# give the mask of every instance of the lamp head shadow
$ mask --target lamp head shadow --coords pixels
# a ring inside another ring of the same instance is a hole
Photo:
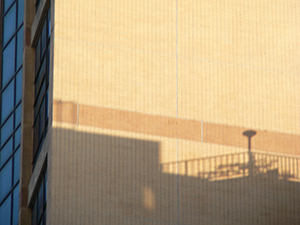
[[[256,134],[256,131],[250,130],[246,130],[248,131],[243,132],[243,135],[248,137],[249,139]]]

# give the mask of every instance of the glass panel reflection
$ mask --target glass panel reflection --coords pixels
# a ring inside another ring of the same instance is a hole
[[[13,114],[4,125],[1,129],[1,145],[4,144],[4,143],[12,133],[13,131]]]
[[[16,78],[16,104],[20,103],[19,102],[22,98],[22,67],[21,70],[17,73]]]
[[[24,17],[24,0],[18,0],[18,24],[17,26],[19,27],[23,21]]]
[[[36,225],[37,224],[36,220],[37,216],[37,202],[36,200],[32,209],[32,225]]]
[[[44,191],[43,188],[44,184],[42,182],[38,195],[38,200],[37,198],[38,204],[38,221],[39,221],[43,213],[44,199],[43,195]]]
[[[1,34],[3,38],[2,43],[3,48],[1,65],[2,71],[0,78],[1,79],[0,96],[1,100],[0,111],[0,123],[1,127],[0,132],[0,142],[1,146],[0,157],[0,168],[2,168],[0,172],[0,224],[14,225],[18,225],[19,203],[19,191],[20,155],[20,141],[21,131],[20,126],[21,120],[21,116],[22,82],[23,43],[23,31],[24,9],[24,0],[2,0],[3,19],[3,25]],[[19,105],[15,112],[13,112],[15,105]],[[17,148],[17,149],[13,155],[13,150]],[[19,127],[14,133],[14,129]],[[13,190],[14,185],[16,186]]]
[[[13,225],[18,225],[18,221],[19,207],[19,185],[17,185],[13,192]]]
[[[14,73],[15,69],[15,39],[16,38],[12,39],[8,45],[3,51],[3,71],[2,76],[3,74],[2,81],[2,88],[6,85]]]
[[[17,36],[17,68],[16,66],[17,70],[22,64],[23,56],[22,58],[23,54],[23,27],[20,27],[22,28],[18,31]]]
[[[8,162],[0,172],[0,202],[2,202],[2,201],[9,192],[11,188],[12,184],[12,160],[11,158]]]
[[[12,81],[9,85],[4,91],[2,94],[1,112],[1,122],[3,122],[8,116],[12,111],[14,107],[14,82]]]
[[[20,175],[20,149],[19,149],[15,152],[14,157],[14,176],[13,185],[14,185],[18,182]]]
[[[10,224],[11,214],[11,195],[10,195],[1,206],[0,208],[0,212],[1,224]]]
[[[17,108],[15,112],[15,127],[17,127],[21,122],[21,114],[22,104],[20,104]]]
[[[4,12],[10,7],[14,0],[4,0]]]
[[[0,166],[1,168],[10,156],[12,154],[13,144],[13,139],[11,138],[6,144],[3,148],[0,153]]]
[[[46,170],[42,176],[42,181],[38,190],[38,195],[36,196],[32,210],[32,224],[40,225],[44,223],[45,225],[46,217],[46,213],[47,197],[47,193],[46,195],[47,189],[47,172]]]
[[[21,127],[19,127],[17,131],[15,133],[15,147],[18,147],[20,145],[21,133]]]
[[[5,46],[5,45],[12,36],[14,33],[16,29],[16,4],[14,4],[14,5],[8,12],[5,16],[4,18],[3,33],[3,46]]]

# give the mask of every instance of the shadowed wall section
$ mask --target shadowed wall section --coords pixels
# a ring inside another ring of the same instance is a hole
[[[176,223],[176,176],[167,176],[159,171],[159,154],[160,144],[157,142],[138,139],[104,135],[67,129],[55,128],[53,131],[52,174],[51,189],[51,223],[56,224],[62,223],[65,224],[155,224]]]
[[[249,156],[247,151],[230,154],[221,154],[214,156],[161,164],[163,151],[176,145],[165,145],[166,140],[158,141],[156,137],[147,136],[143,138],[134,134],[128,134],[117,132],[113,135],[107,135],[107,131],[85,127],[66,126],[53,128],[53,147],[51,155],[51,184],[50,188],[51,196],[51,223],[82,224],[177,224],[177,207],[179,207],[179,224],[235,224],[299,224],[300,194],[300,157],[288,157],[283,155],[252,152],[254,177],[249,177]],[[177,187],[179,192],[177,196]]]

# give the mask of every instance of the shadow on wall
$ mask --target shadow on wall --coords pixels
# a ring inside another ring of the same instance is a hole
[[[248,152],[217,156],[163,164],[159,163],[160,143],[151,141],[95,134],[57,128],[53,128],[52,176],[51,181],[51,220],[53,224],[177,224],[177,212],[179,208],[179,224],[300,224],[300,158],[255,152]],[[177,166],[180,175],[176,176]],[[249,163],[251,157],[253,163]]]

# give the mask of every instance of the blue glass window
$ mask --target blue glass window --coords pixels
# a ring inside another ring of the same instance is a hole
[[[21,115],[22,111],[21,113],[22,108],[22,104],[20,104],[17,108],[15,112],[15,126],[17,127],[21,122]]]
[[[43,56],[45,52],[47,45],[47,27],[48,23],[46,21],[43,26],[42,32],[41,35],[41,55]]]
[[[7,13],[4,18],[4,22],[3,37],[3,46],[5,46],[5,45],[15,32],[16,26],[16,4],[14,4],[14,5]]]
[[[36,225],[37,224],[37,220],[36,222],[37,218],[36,220],[37,216],[37,202],[36,200],[32,209],[32,225]]]
[[[35,71],[37,72],[40,65],[41,56],[40,53],[40,48],[41,40],[39,39],[37,43],[37,45],[35,51]]]
[[[20,27],[22,28],[18,31],[17,36],[17,67],[15,68],[19,68],[22,64],[23,56],[23,27]]]
[[[0,208],[0,212],[1,224],[10,224],[11,214],[11,196],[9,196],[1,206]]]
[[[14,119],[13,114],[4,125],[1,129],[1,145],[4,144],[4,143],[12,133],[13,131],[13,117]]]
[[[3,74],[2,81],[2,88],[5,86],[13,75],[15,70],[15,39],[12,39],[8,45],[3,51],[3,71],[2,76]]]
[[[18,103],[22,98],[22,69],[17,73],[16,78],[16,102],[18,105]]]
[[[24,14],[24,0],[18,0],[18,26],[17,24],[18,28],[23,22]]]
[[[0,202],[4,201],[3,200],[10,191],[11,190],[12,182],[12,159],[10,159],[7,164],[6,163],[4,167],[0,172]]]
[[[34,115],[34,147],[33,151],[34,163],[35,164],[37,158],[42,146],[47,131],[48,115],[48,98],[49,76],[49,65],[50,57],[49,50],[50,40],[48,32],[50,28],[49,29],[49,24],[51,24],[50,19],[50,7],[48,13],[43,25],[42,31],[38,40],[35,51],[36,51],[35,58],[36,56],[35,87],[35,92]]]
[[[10,7],[14,0],[4,0],[4,12],[6,12],[6,10]]]
[[[0,168],[1,168],[10,156],[12,154],[13,144],[13,139],[11,138],[5,145],[2,149],[0,153]]]
[[[20,145],[21,135],[21,127],[19,127],[17,131],[15,133],[15,147],[19,147],[17,146]]]
[[[47,36],[48,40],[50,38],[51,30],[51,11],[49,10],[47,15],[48,17],[48,31],[47,34],[48,32]]]
[[[14,185],[18,182],[20,175],[20,148],[15,152],[14,157],[14,176],[13,185]]]
[[[38,225],[45,224],[46,216],[47,193],[46,195],[47,188],[47,171],[45,171],[42,175],[42,181],[38,191],[38,195],[35,200],[34,203],[32,210],[32,224],[34,225]]]
[[[18,225],[19,208],[19,185],[17,185],[14,190],[13,193],[13,225]]]
[[[12,81],[9,85],[4,91],[2,94],[1,111],[1,121],[3,122],[8,116],[12,111],[14,107],[14,82]]]
[[[18,225],[19,197],[19,188],[20,158],[20,152],[19,148],[20,144],[20,137],[21,109],[22,87],[23,30],[24,8],[24,0],[3,0],[2,16],[3,25],[0,29],[3,38],[2,42],[3,50],[2,48],[1,76],[0,98],[1,102],[0,109],[0,178],[0,224],[11,225]]]

